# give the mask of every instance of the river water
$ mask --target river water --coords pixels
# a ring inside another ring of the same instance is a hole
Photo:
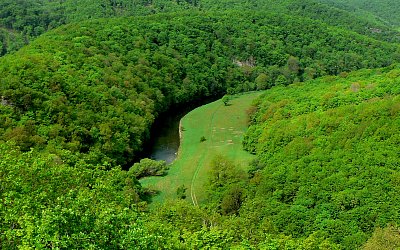
[[[151,132],[151,136],[150,140],[145,147],[144,157],[156,160],[163,160],[170,164],[176,159],[180,143],[179,130],[179,125],[181,118],[195,108],[208,103],[215,101],[218,97],[210,97],[199,101],[184,105],[169,112],[165,113],[158,117],[152,127]]]
[[[148,151],[149,153],[147,157],[156,160],[164,160],[169,164],[174,161],[177,156],[178,149],[180,144],[179,131],[179,127],[180,119],[184,116],[186,112],[180,112],[174,114],[168,115],[164,115],[157,120],[153,126],[151,132],[152,138],[149,143]]]

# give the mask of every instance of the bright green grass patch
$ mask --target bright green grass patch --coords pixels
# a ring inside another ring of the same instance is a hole
[[[259,92],[254,92],[245,94],[233,96],[227,107],[221,100],[216,101],[198,108],[192,111],[182,118],[181,125],[182,136],[180,150],[178,157],[171,165],[167,176],[163,177],[151,177],[140,180],[144,187],[160,191],[160,194],[154,197],[153,202],[162,202],[168,199],[177,199],[176,189],[183,185],[187,188],[187,200],[196,205],[204,200],[208,173],[211,160],[217,155],[223,155],[234,162],[239,166],[245,168],[254,156],[243,150],[241,142],[242,142],[243,134],[247,128],[247,122],[248,116],[246,112],[250,107],[253,100],[262,93]],[[205,137],[205,141],[201,142],[201,137]]]

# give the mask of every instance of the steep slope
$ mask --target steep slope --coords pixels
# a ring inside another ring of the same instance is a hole
[[[314,234],[321,234],[340,244],[346,249],[356,249],[367,239],[376,226],[384,227],[389,223],[399,224],[399,194],[400,110],[400,67],[378,70],[365,70],[338,77],[329,77],[284,88],[273,88],[260,98],[257,111],[244,140],[244,147],[257,155],[258,159],[253,165],[251,184],[252,188],[251,197],[244,203],[242,213],[255,213],[269,221],[281,232],[299,237]]]
[[[0,60],[0,247],[5,249],[26,248],[54,248],[173,249],[228,248],[355,249],[362,245],[377,226],[386,227],[388,223],[399,224],[399,117],[399,66],[346,73],[361,68],[387,66],[400,61],[399,48],[395,43],[384,42],[341,28],[331,26],[317,18],[283,15],[278,8],[268,12],[264,11],[186,12],[135,18],[103,19],[70,24],[45,34],[23,49]],[[169,203],[149,213],[143,200],[145,194],[132,171],[122,171],[117,165],[129,166],[139,151],[153,121],[158,113],[200,98],[257,89],[273,88],[259,100],[244,142],[245,149],[257,155],[249,175],[236,171],[234,164],[223,158],[215,159],[210,166],[213,174],[208,187],[208,207],[203,209],[180,202]],[[328,74],[340,75],[300,83],[305,80]]]
[[[258,160],[253,163],[249,180],[237,174],[229,161],[217,159],[212,167],[217,181],[208,184],[210,199],[218,204],[212,203],[206,208],[195,207],[185,202],[174,201],[149,212],[139,200],[143,192],[131,172],[118,169],[107,171],[101,170],[104,166],[94,166],[84,161],[80,156],[65,150],[62,155],[42,154],[36,150],[22,153],[10,143],[0,143],[0,177],[1,181],[0,206],[0,246],[6,250],[18,247],[103,248],[125,249],[130,248],[159,249],[233,248],[280,249],[358,249],[375,232],[366,245],[366,249],[375,249],[380,245],[386,246],[398,241],[398,230],[391,226],[384,230],[378,229],[390,223],[398,224],[400,178],[399,174],[400,116],[399,95],[400,67],[395,66],[387,69],[364,70],[337,77],[327,77],[286,87],[274,87],[259,99],[245,143],[247,148],[256,152]]]

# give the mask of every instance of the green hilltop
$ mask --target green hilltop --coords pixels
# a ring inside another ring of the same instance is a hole
[[[0,4],[0,56],[16,51],[42,34],[59,26],[75,22],[81,22],[89,19],[140,16],[146,16],[161,13],[180,13],[186,11],[220,11],[235,10],[240,11],[244,10],[283,13],[293,16],[311,18],[331,25],[345,28],[381,40],[399,42],[400,37],[396,24],[398,10],[394,1],[369,1],[367,5],[362,1],[355,1],[345,2],[338,0],[267,0],[261,1],[227,0],[216,1],[202,0],[139,0],[135,1],[127,0],[101,0],[97,1],[89,0],[26,0],[22,1],[2,0]]]

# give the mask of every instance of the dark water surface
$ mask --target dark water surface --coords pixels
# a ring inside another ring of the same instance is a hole
[[[144,157],[156,160],[163,160],[170,164],[176,159],[180,143],[179,132],[179,125],[181,118],[195,108],[205,104],[209,103],[219,98],[215,97],[210,97],[197,102],[192,103],[185,105],[183,105],[179,108],[172,109],[171,111],[163,114],[158,117],[152,127],[151,132],[151,136],[150,140],[145,147],[144,153]]]
[[[148,151],[149,155],[146,157],[156,160],[164,160],[168,164],[174,161],[177,155],[180,143],[179,132],[179,127],[180,119],[184,116],[186,112],[181,112],[177,114],[165,115],[159,119],[157,121],[153,126],[151,133],[152,138],[150,141]]]

